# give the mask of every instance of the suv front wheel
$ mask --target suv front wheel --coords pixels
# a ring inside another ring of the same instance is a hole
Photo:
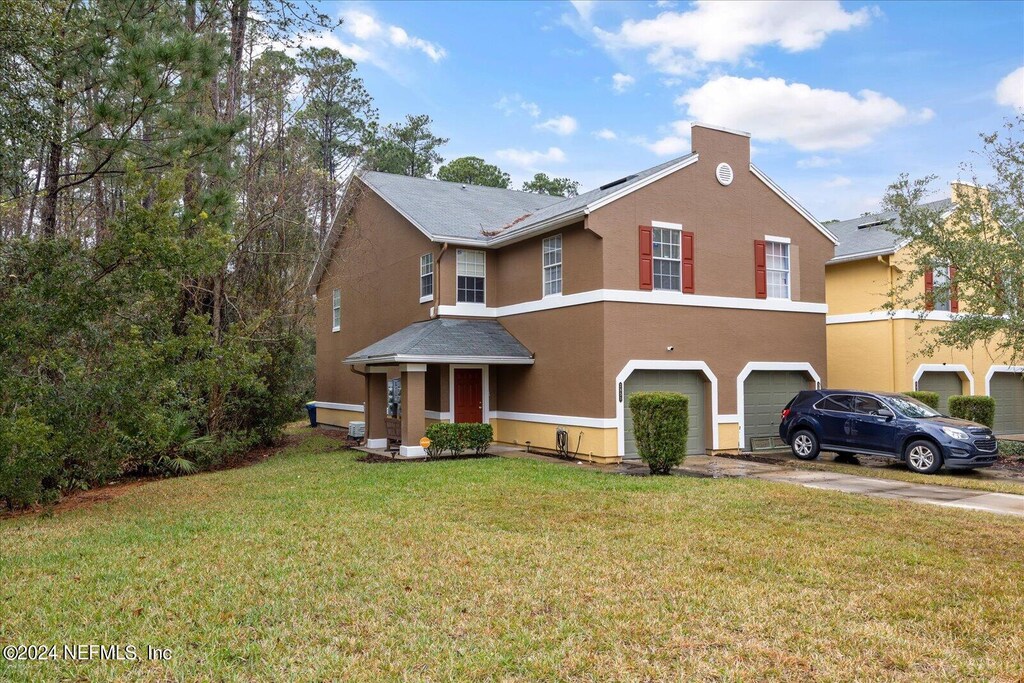
[[[792,452],[796,458],[803,460],[812,460],[817,458],[820,452],[820,448],[818,440],[814,433],[808,430],[800,430],[794,434],[792,441],[791,448]]]
[[[932,442],[924,440],[917,440],[908,445],[905,452],[905,461],[908,467],[913,471],[924,474],[932,474],[938,471],[942,465],[942,457],[940,451]]]

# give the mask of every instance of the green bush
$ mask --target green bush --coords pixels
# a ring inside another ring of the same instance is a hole
[[[994,398],[987,396],[951,396],[948,401],[950,416],[981,423],[989,427],[993,427],[996,407]]]
[[[917,400],[929,406],[937,411],[938,410],[940,396],[937,392],[925,391],[909,391],[903,393],[908,396]]]
[[[480,455],[486,452],[490,445],[493,439],[493,429],[491,425],[486,423],[464,423],[460,425],[462,429],[467,447],[473,449],[476,455]]]
[[[1004,439],[1000,439],[998,442],[998,451],[1001,456],[1008,457],[1020,457],[1024,458],[1024,442]]]
[[[667,392],[638,392],[629,396],[629,405],[632,415],[636,443],[639,457],[650,467],[652,474],[668,474],[673,467],[681,462],[685,456],[688,431],[688,397],[677,393]]]

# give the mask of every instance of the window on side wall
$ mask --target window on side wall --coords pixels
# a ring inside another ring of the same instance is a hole
[[[433,299],[434,289],[434,262],[432,254],[428,253],[421,256],[420,261],[420,302],[422,303]]]
[[[765,241],[767,298],[791,299],[790,278],[790,247],[788,243]]]
[[[560,234],[543,240],[542,247],[543,291],[544,296],[562,294],[562,238]]]
[[[950,281],[949,266],[941,266],[933,269],[933,288],[942,293],[934,296],[933,306],[933,310],[949,312],[951,309],[949,285]]]
[[[662,290],[681,291],[681,230],[669,228],[653,228],[652,235],[653,277],[653,290]]]
[[[341,298],[340,289],[334,289],[332,293],[332,331],[335,332],[340,331],[341,325]]]
[[[485,303],[486,254],[481,251],[458,249],[457,254],[457,303]]]

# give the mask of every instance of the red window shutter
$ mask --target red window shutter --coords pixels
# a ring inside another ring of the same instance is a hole
[[[653,290],[653,245],[652,228],[649,226],[639,226],[639,288],[642,290]]]
[[[766,244],[764,240],[755,240],[754,246],[755,258],[755,292],[756,298],[763,299],[767,299],[766,264]]]
[[[694,234],[691,232],[682,232],[682,293],[694,293]]]
[[[955,280],[957,269],[954,265],[949,267],[950,297],[950,312],[957,313],[959,308],[957,294],[957,285],[955,284]]]
[[[932,269],[925,270],[924,278],[925,300],[925,306],[926,310],[933,310],[934,306],[934,298],[933,294],[934,290],[934,273]]]

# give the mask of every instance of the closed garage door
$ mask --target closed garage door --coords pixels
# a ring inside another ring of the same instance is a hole
[[[744,446],[749,448],[751,438],[777,436],[781,411],[797,393],[809,387],[809,381],[803,373],[791,371],[753,371],[744,381]]]
[[[939,410],[943,415],[948,415],[948,397],[955,395],[960,395],[964,392],[960,376],[955,372],[924,372],[918,382],[918,390],[937,392],[939,396]]]
[[[993,431],[997,434],[1024,434],[1024,375],[1005,372],[998,372],[992,375],[990,386],[990,393],[996,403],[996,411],[994,427]]]
[[[687,443],[687,454],[701,454],[705,453],[704,436],[704,391],[705,379],[703,374],[698,372],[663,370],[636,370],[627,379],[624,386],[625,413],[624,420],[624,457],[636,457],[636,445],[633,430],[633,423],[628,401],[630,394],[642,391],[669,391],[683,394],[689,397],[689,429]]]

